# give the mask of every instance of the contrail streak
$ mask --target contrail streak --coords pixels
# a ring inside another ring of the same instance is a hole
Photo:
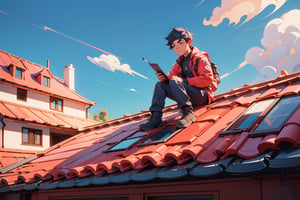
[[[247,64],[248,64],[246,60],[245,60],[241,63],[240,63],[236,69],[229,73],[226,73],[219,78],[222,79],[229,76],[243,67]]]
[[[88,46],[104,53],[116,56],[116,57],[121,58],[111,53],[99,48],[87,43],[75,38],[70,36],[58,31],[46,26],[42,25],[42,29],[47,31],[47,30],[58,34],[65,37],[80,43],[84,45]]]
[[[202,3],[204,3],[205,0],[202,0],[202,1],[198,3],[195,7],[195,8],[199,7]]]
[[[49,27],[43,25],[39,25],[31,22],[24,19],[7,13],[1,10],[0,9],[0,13],[4,14],[8,16],[11,16],[19,20],[29,24],[38,28],[46,31],[50,31],[55,33],[72,40],[80,43],[87,46],[102,52],[108,54],[113,55],[119,58],[121,58],[111,53],[97,47],[87,43],[75,38],[58,31],[55,30]]]

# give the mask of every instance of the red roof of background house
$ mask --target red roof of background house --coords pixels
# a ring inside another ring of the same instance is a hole
[[[300,166],[300,134],[300,109],[298,104],[296,109],[283,125],[282,129],[257,135],[253,135],[248,131],[235,132],[220,134],[229,125],[254,102],[258,102],[268,99],[292,97],[300,94],[300,72],[298,72],[269,81],[253,85],[246,85],[242,88],[232,90],[226,93],[218,95],[212,104],[195,109],[197,121],[187,128],[178,131],[178,133],[165,142],[148,145],[141,145],[133,144],[129,149],[107,152],[107,150],[134,133],[138,131],[139,124],[145,122],[150,112],[143,112],[107,122],[103,124],[88,127],[79,134],[53,146],[41,154],[35,159],[22,164],[8,172],[0,175],[1,183],[0,192],[42,189],[81,187],[96,185],[115,184],[152,181],[156,179],[165,180],[175,180],[179,178],[198,177],[204,178],[209,177],[220,177],[247,173],[254,174],[265,170],[269,172],[277,168],[294,169]],[[168,106],[164,112],[164,118],[168,125],[174,124],[180,116],[176,106]],[[151,135],[160,128],[141,134]]]
[[[87,126],[98,124],[99,122],[83,118],[76,117],[58,112],[44,110],[33,107],[22,105],[16,104],[9,102],[0,100],[0,112],[3,116],[5,120],[20,121],[27,123],[31,123],[34,124],[66,129],[73,129],[80,130]]]
[[[66,99],[87,105],[94,105],[95,103],[81,96],[74,91],[65,86],[62,80],[54,76],[50,73],[49,69],[34,63],[27,61],[22,58],[0,50],[0,82],[4,82],[6,84],[10,84],[28,89],[31,89],[37,92],[41,92],[49,95]],[[6,68],[12,64],[16,64],[19,68],[25,69],[25,78],[24,80],[13,77]],[[36,76],[40,73],[45,73],[49,74],[52,80],[51,81],[50,87],[46,87],[42,85],[37,81]]]
[[[33,156],[33,155],[37,154],[37,151],[22,150],[14,149],[10,149],[4,148],[6,149],[0,148],[0,170],[17,162]]]

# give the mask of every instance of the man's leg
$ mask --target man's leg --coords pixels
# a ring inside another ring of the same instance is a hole
[[[140,130],[150,130],[158,127],[163,126],[162,115],[162,109],[163,109],[165,105],[165,98],[171,95],[171,91],[168,83],[164,82],[157,82],[155,86],[152,99],[152,103],[150,107],[151,114],[152,114],[149,121],[145,123],[140,125]]]
[[[208,99],[207,92],[198,88],[190,86],[184,83],[176,81],[170,81],[170,88],[172,92],[172,96],[177,103],[179,108],[182,110],[183,114],[180,120],[176,123],[176,127],[179,128],[183,128],[187,127],[196,120],[196,118],[193,113],[193,105],[202,105],[207,104]]]

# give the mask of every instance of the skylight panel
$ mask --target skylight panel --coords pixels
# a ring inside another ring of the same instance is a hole
[[[282,128],[284,124],[299,107],[300,105],[300,96],[295,96],[291,97],[287,97],[280,100],[270,111],[262,120],[255,130],[254,129],[253,134],[264,132],[267,132],[278,131]]]
[[[257,102],[253,104],[243,113],[224,131],[222,133],[234,132],[238,132],[250,130],[253,126],[263,115],[265,113],[271,108],[278,99],[270,99],[258,102]]]
[[[144,144],[148,144],[153,143],[162,142],[171,136],[176,132],[179,130],[174,127],[168,127],[168,126],[164,128],[153,135],[144,142],[143,141],[142,145]]]
[[[107,150],[106,152],[120,150],[124,150],[130,148],[130,147],[141,139],[143,138],[145,138],[143,137],[147,135],[147,132],[141,132],[139,131],[130,136],[126,138],[120,142],[116,144]]]

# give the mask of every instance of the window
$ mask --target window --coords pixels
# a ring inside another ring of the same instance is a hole
[[[168,126],[166,127],[154,134],[144,142],[140,145],[147,144],[163,142],[172,135],[179,130],[174,127]]]
[[[61,99],[56,98],[52,97],[50,97],[50,109],[53,110],[59,111],[62,112],[63,110],[63,100]]]
[[[22,77],[23,70],[21,68],[17,67],[16,68],[16,76],[15,74],[16,78],[22,79],[23,75]]]
[[[27,128],[23,128],[22,131],[22,143],[25,144],[38,145],[42,145],[42,131],[40,130]]]
[[[234,132],[249,131],[252,127],[263,115],[265,113],[279,100],[277,99],[270,99],[258,102],[257,102],[252,105],[233,122],[226,130],[222,132],[222,134],[230,132],[230,133]]]
[[[69,138],[70,137],[72,136],[68,135],[67,135],[55,133],[50,133],[51,137],[50,138],[50,146],[52,146],[60,142]]]
[[[116,144],[109,149],[108,148],[107,152],[110,151],[123,150],[128,148],[134,144],[148,134],[146,133],[148,132],[137,132],[132,135],[126,138],[120,142]]]
[[[17,88],[17,98],[18,100],[27,101],[27,90],[21,89],[22,88]]]
[[[109,148],[106,152],[121,150],[124,150],[129,148],[138,143],[141,143],[138,145],[142,145],[153,144],[163,142],[165,141],[179,131],[179,130],[174,127],[170,126],[168,126],[164,128],[153,134],[149,134],[150,136],[148,137],[148,133],[139,131],[124,139],[118,143]],[[139,142],[143,139],[144,142]]]
[[[50,85],[50,78],[45,76],[43,76],[43,85],[47,87],[51,86]]]
[[[266,131],[270,132],[274,131],[278,131],[282,128],[284,124],[299,107],[300,103],[300,96],[296,96],[292,97],[282,98],[270,111],[262,120],[255,130],[252,132],[255,133],[266,132]]]

